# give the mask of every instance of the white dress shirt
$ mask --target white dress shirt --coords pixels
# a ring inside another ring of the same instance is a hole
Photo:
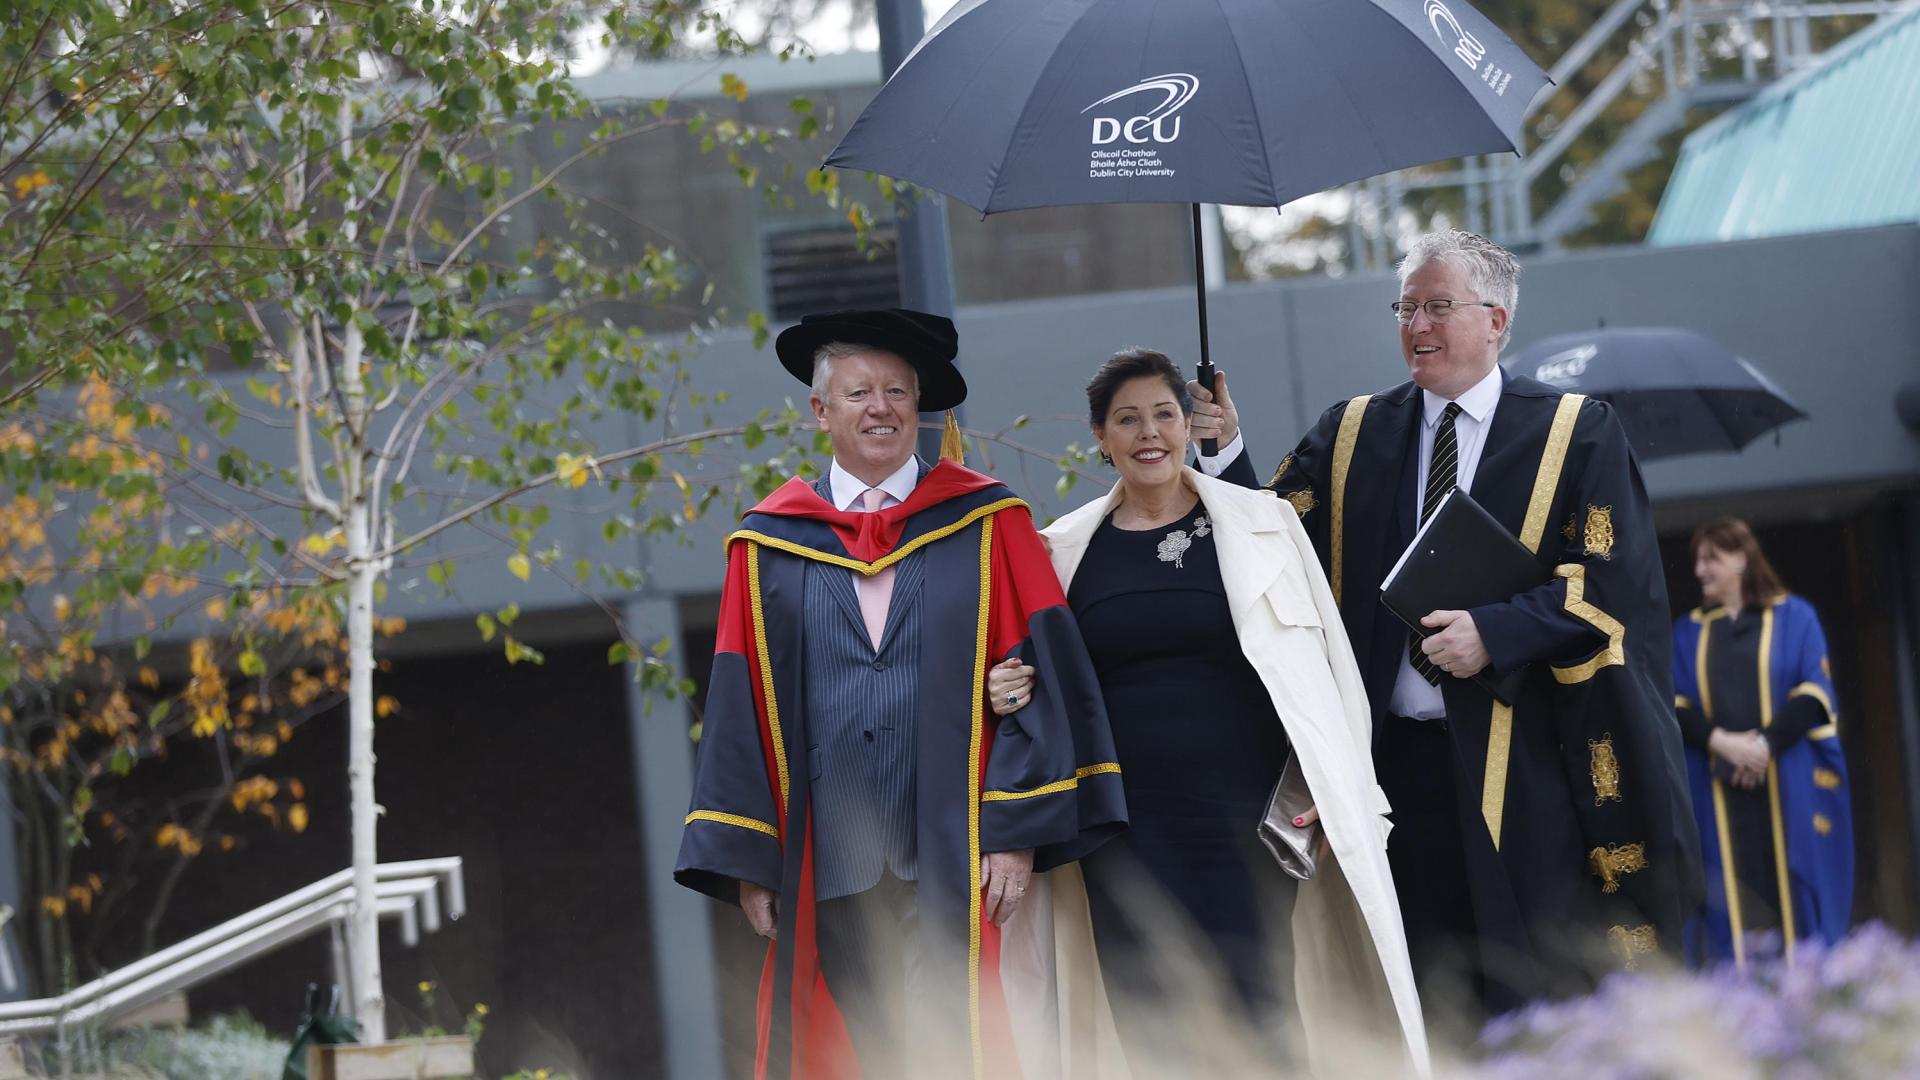
[[[1233,439],[1225,445],[1218,448],[1219,452],[1215,455],[1206,455],[1198,450],[1199,441],[1195,439],[1196,467],[1205,475],[1217,478],[1224,469],[1244,451],[1243,433],[1237,430]]]
[[[1459,490],[1470,490],[1484,446],[1485,437],[1502,392],[1502,371],[1497,365],[1480,381],[1454,399],[1462,407],[1454,422],[1458,454],[1456,484]],[[1429,683],[1417,672],[1403,647],[1388,710],[1397,715],[1425,720],[1440,719],[1446,714],[1441,688]],[[1415,521],[1420,520],[1427,483],[1427,474],[1439,422],[1449,400],[1422,389],[1423,416],[1419,432],[1418,480],[1415,485]],[[1452,677],[1442,671],[1442,678]]]
[[[859,505],[862,496],[870,487],[841,466],[837,459],[830,465],[829,482],[833,505],[839,510],[861,512],[865,508]],[[876,486],[887,496],[882,501],[881,508],[905,502],[917,485],[919,460],[910,456],[906,463]]]

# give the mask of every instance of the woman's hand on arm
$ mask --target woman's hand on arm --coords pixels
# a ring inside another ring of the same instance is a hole
[[[1035,668],[1025,664],[1016,656],[1011,656],[988,670],[987,695],[990,706],[997,717],[1006,717],[1030,702],[1034,683]]]

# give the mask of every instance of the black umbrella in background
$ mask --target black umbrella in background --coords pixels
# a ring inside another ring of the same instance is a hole
[[[1368,176],[1443,159],[1519,148],[1526,106],[1550,80],[1501,32],[1463,0],[962,0],[926,35],[826,159],[828,165],[881,173],[945,193],[985,213],[1066,204],[1163,202],[1192,204],[1201,350],[1197,375],[1211,387],[1198,204],[1270,206]]]
[[[1536,342],[1505,361],[1511,371],[1536,378],[1558,388],[1608,400],[1614,407],[1631,445],[1643,461],[1698,453],[1739,451],[1761,435],[1807,415],[1762,372],[1724,346],[1700,334],[1678,328],[1605,328],[1555,336]]]

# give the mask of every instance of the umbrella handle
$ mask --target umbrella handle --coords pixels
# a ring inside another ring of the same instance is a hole
[[[1217,396],[1217,371],[1210,359],[1203,354],[1196,368],[1196,381]],[[1200,442],[1200,453],[1205,456],[1214,456],[1218,451],[1218,440],[1204,437]]]
[[[1199,334],[1200,356],[1196,369],[1196,380],[1211,393],[1217,394],[1216,370],[1211,360],[1209,346],[1204,251],[1200,203],[1190,203]],[[1200,453],[1204,456],[1213,457],[1218,451],[1217,439],[1203,438],[1200,442]]]

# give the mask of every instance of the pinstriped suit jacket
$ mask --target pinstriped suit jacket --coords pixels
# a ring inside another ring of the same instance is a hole
[[[814,561],[805,570],[804,697],[806,703],[807,763],[813,802],[816,900],[848,896],[873,887],[886,869],[904,881],[917,878],[916,817],[917,710],[923,553],[916,552],[897,563],[886,624],[878,651],[870,641],[851,571]],[[832,500],[829,483],[824,477],[814,486],[823,499]]]

